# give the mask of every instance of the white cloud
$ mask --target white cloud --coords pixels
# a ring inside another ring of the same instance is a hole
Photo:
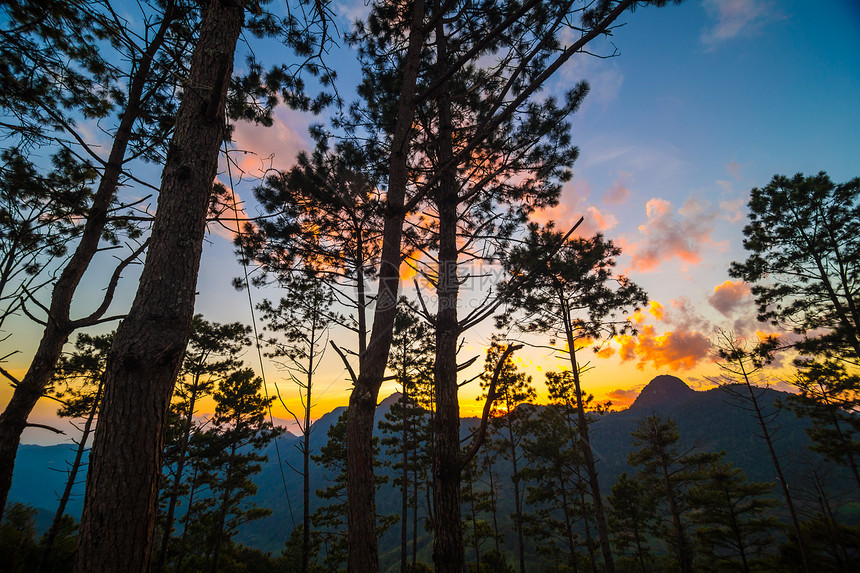
[[[710,48],[735,37],[755,33],[766,23],[780,16],[774,3],[764,0],[704,0],[703,5],[708,14],[714,21],[713,25],[704,30],[700,37],[701,43]]]

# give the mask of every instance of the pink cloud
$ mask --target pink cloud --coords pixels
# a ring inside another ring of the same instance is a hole
[[[551,221],[555,222],[558,229],[565,231],[578,221],[581,216],[585,219],[577,230],[575,235],[582,236],[591,236],[599,232],[603,232],[616,226],[618,222],[616,217],[610,213],[602,211],[595,206],[587,204],[591,189],[589,183],[584,180],[580,180],[566,186],[563,191],[559,202],[556,206],[535,211],[532,215],[532,220],[541,224],[545,224]]]
[[[715,214],[710,208],[710,202],[690,197],[676,213],[669,201],[655,197],[646,203],[646,222],[639,227],[640,234],[644,236],[641,241],[629,243],[627,249],[632,255],[632,267],[639,271],[651,271],[664,261],[677,258],[688,264],[698,264],[701,260],[702,246],[715,244],[711,239]]]
[[[602,199],[604,203],[612,205],[617,205],[624,204],[632,194],[625,182],[629,179],[630,174],[625,172],[620,175],[613,183],[611,187],[604,192]]]
[[[309,149],[313,146],[307,136],[308,118],[302,113],[281,108],[276,113],[274,123],[270,128],[246,122],[238,122],[233,134],[234,148],[230,153],[231,157],[241,174],[256,177],[263,175],[270,168],[286,170],[295,164],[296,157],[300,151]],[[234,178],[238,175],[234,173]]]
[[[748,284],[742,281],[734,281],[728,280],[723,283],[715,287],[713,293],[708,297],[708,301],[711,306],[728,318],[749,299],[750,293],[750,288]]]
[[[741,181],[743,179],[741,173],[741,164],[735,161],[729,161],[725,167],[727,172],[733,176],[737,181]]]
[[[743,198],[738,198],[733,200],[721,201],[720,204],[721,213],[722,218],[731,223],[737,223],[741,221],[745,218],[744,209],[747,201]]]

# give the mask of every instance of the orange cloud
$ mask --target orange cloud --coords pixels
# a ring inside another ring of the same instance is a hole
[[[726,280],[725,282],[715,287],[713,293],[708,297],[708,301],[711,306],[728,318],[734,313],[737,308],[743,304],[750,294],[750,288],[748,284],[742,281],[736,281]]]
[[[652,271],[662,262],[676,257],[689,264],[698,264],[701,260],[701,251],[704,245],[714,245],[711,237],[715,215],[709,202],[690,197],[676,213],[669,201],[659,198],[650,199],[646,205],[646,222],[639,226],[640,234],[644,236],[641,241],[631,243],[627,249],[632,255],[632,267],[639,271]]]
[[[620,346],[619,355],[623,361],[637,360],[637,368],[643,370],[649,363],[656,369],[667,368],[673,371],[693,368],[702,360],[708,357],[711,345],[707,336],[697,331],[677,330],[657,334],[653,326],[644,324],[640,333],[636,336],[625,335],[616,337],[616,341]]]
[[[638,325],[644,324],[647,319],[646,312],[650,314],[655,320],[661,320],[665,317],[665,312],[662,304],[657,301],[653,300],[649,302],[647,310],[640,309],[635,311],[631,316],[631,321]]]
[[[662,305],[657,301],[653,300],[649,302],[649,311],[654,318],[661,321],[664,317],[664,309]]]
[[[632,389],[616,389],[607,393],[606,396],[612,400],[614,406],[619,406],[624,408],[629,407],[633,403],[640,392],[640,390]]]
[[[609,358],[615,355],[615,348],[611,346],[604,346],[596,353],[599,358],[605,359]]]

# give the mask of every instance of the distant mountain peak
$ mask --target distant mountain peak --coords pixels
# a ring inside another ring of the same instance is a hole
[[[394,392],[389,396],[381,401],[376,408],[390,408],[390,406],[399,401],[402,395],[400,392]]]
[[[630,410],[658,410],[664,407],[682,402],[696,394],[688,385],[679,378],[669,375],[659,375],[653,379],[643,389],[630,408]]]

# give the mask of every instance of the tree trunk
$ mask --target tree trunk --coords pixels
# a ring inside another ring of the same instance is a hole
[[[400,541],[401,545],[401,573],[406,573],[407,565],[407,530],[408,518],[409,468],[408,464],[409,460],[409,450],[408,445],[409,431],[407,410],[408,398],[408,393],[406,381],[406,351],[403,354],[403,365],[401,373],[401,380],[403,381],[402,410],[402,444],[401,461],[402,465],[401,474],[401,537]]]
[[[578,365],[575,353],[575,341],[569,313],[566,306],[566,300],[560,295],[560,302],[563,309],[568,350],[574,382],[577,402],[578,428],[582,449],[595,511],[595,518],[606,571],[608,573],[615,573],[614,562],[609,537],[602,497],[600,493],[599,482],[592,449],[590,443],[589,431],[584,409],[584,402],[580,382]]]
[[[203,6],[199,40],[192,57],[190,77],[177,116],[174,136],[166,159],[148,254],[132,309],[117,330],[108,359],[105,396],[91,457],[77,551],[76,572],[147,571],[150,565],[161,460],[164,420],[189,335],[208,204],[217,167],[218,150],[225,133],[225,99],[231,75],[235,46],[244,23],[244,0],[229,4],[211,0]]]
[[[221,549],[223,545],[225,525],[230,503],[230,498],[233,488],[231,482],[233,478],[233,473],[237,447],[235,441],[231,446],[229,461],[223,480],[224,486],[224,491],[222,497],[220,510],[218,514],[218,520],[216,524],[215,542],[212,552],[212,560],[210,573],[218,573],[218,564],[220,559]],[[238,427],[240,420],[236,419],[234,427]]]
[[[379,287],[371,334],[366,353],[349,402],[346,439],[347,463],[348,572],[353,573],[375,573],[379,570],[376,532],[375,491],[374,483],[372,439],[374,415],[379,391],[387,364],[397,303],[405,198],[408,179],[407,166],[409,151],[408,141],[414,115],[416,82],[424,38],[424,0],[417,0],[413,6],[408,48],[404,63],[403,78],[389,164],[389,175],[379,272]]]
[[[457,311],[459,284],[457,272],[458,252],[456,241],[458,193],[456,175],[451,162],[453,155],[451,103],[446,81],[440,87],[437,99],[439,127],[437,149],[439,165],[449,165],[443,171],[434,197],[439,215],[439,238],[436,329],[436,354],[434,368],[434,376],[436,403],[434,461],[433,465],[435,521],[434,530],[433,559],[437,573],[463,573],[465,560],[460,509],[460,467],[459,412],[456,355],[459,330]],[[448,69],[446,36],[443,19],[439,18],[435,29],[437,53],[436,72],[439,78],[445,77]]]
[[[160,48],[174,13],[171,3],[165,13],[161,26],[138,62],[139,66],[130,81],[127,105],[123,113],[98,187],[77,247],[56,282],[51,297],[49,317],[42,338],[25,376],[15,388],[12,397],[0,417],[0,519],[3,513],[11,483],[18,444],[30,413],[50,382],[65,343],[77,326],[70,318],[71,303],[77,287],[97,251],[107,220],[107,215],[115,194],[129,143],[133,135],[132,129],[139,114],[139,105],[154,57]],[[94,314],[91,318],[100,318],[107,309],[103,308]]]
[[[509,409],[506,414],[509,437],[512,467],[512,482],[514,489],[515,515],[515,523],[518,545],[518,553],[520,565],[520,573],[525,573],[524,545],[522,523],[522,506],[519,481],[520,479],[518,468],[515,439],[511,417],[514,413]]]
[[[310,449],[312,389],[314,366],[314,341],[316,340],[317,322],[318,315],[315,308],[313,316],[308,353],[308,363],[306,389],[303,435],[303,445],[302,449],[303,459],[303,515],[302,550],[302,572],[307,573],[309,569],[310,557],[310,528],[311,524],[310,507]]]

